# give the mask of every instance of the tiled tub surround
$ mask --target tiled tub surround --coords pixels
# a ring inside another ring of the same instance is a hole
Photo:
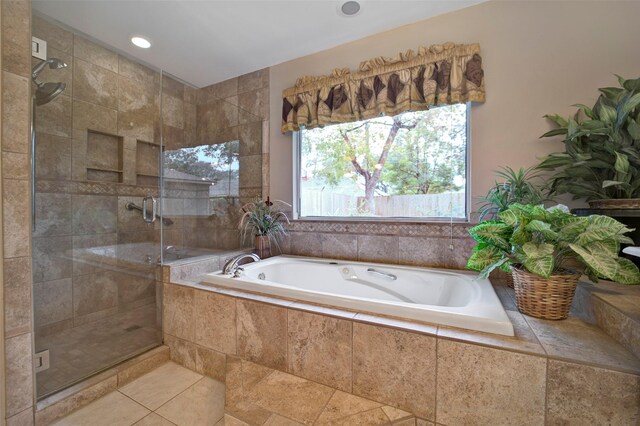
[[[445,425],[472,424],[607,424],[634,425],[640,418],[640,360],[597,327],[575,317],[559,322],[537,320],[517,312],[511,289],[497,284],[496,290],[515,328],[515,338],[427,324],[414,323],[256,295],[198,284],[196,277],[192,280],[164,284],[164,323],[165,343],[172,349],[172,359],[187,367],[220,380],[229,379],[228,363],[236,357],[313,381],[331,388],[402,409],[423,419]],[[237,418],[252,424],[252,404],[226,408]]]
[[[283,254],[351,260],[453,269],[463,269],[475,243],[467,231],[472,225],[465,223],[405,223],[359,222],[296,220],[287,225],[289,236],[281,245]]]

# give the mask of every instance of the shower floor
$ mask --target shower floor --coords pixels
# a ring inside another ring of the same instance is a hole
[[[50,367],[46,370],[36,373],[37,394],[39,399],[45,397],[138,354],[161,344],[161,332],[156,321],[156,307],[154,303],[124,313],[118,314],[105,320],[91,323],[42,337],[38,337],[36,352],[48,349],[50,354]]]

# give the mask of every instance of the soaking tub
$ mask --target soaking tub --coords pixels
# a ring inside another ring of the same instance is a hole
[[[354,311],[385,315],[400,318],[511,336],[515,335],[512,325],[489,280],[477,279],[477,275],[462,272],[434,269],[290,256],[279,256],[244,265],[237,278],[217,272],[208,274],[202,278],[203,283],[240,290],[347,309]]]

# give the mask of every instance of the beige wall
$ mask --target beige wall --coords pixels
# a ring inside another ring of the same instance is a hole
[[[492,1],[379,34],[272,67],[270,74],[271,101],[270,156],[270,197],[288,201],[292,199],[291,135],[280,134],[282,90],[293,85],[299,76],[328,74],[333,67],[356,69],[360,61],[380,55],[392,56],[409,48],[451,41],[458,43],[480,42],[486,79],[487,100],[485,104],[473,106],[471,116],[471,190],[474,197],[484,194],[493,182],[493,171],[500,166],[528,166],[537,162],[536,158],[562,147],[561,143],[537,138],[551,126],[541,117],[547,113],[571,114],[574,110],[570,105],[577,103],[591,104],[596,100],[596,88],[617,84],[614,73],[630,78],[638,77],[640,57],[637,53],[637,18],[640,14],[640,2],[520,2]]]

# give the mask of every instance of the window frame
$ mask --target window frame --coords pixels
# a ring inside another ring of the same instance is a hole
[[[392,222],[415,223],[469,223],[471,212],[471,126],[471,102],[466,102],[466,122],[465,171],[465,217],[461,218],[457,217],[410,217],[396,216],[390,217],[358,216],[302,216],[300,210],[301,204],[300,183],[301,161],[301,147],[302,139],[299,131],[292,132],[293,172],[293,194],[292,212],[293,220],[302,221],[352,222],[376,222],[387,223]]]

